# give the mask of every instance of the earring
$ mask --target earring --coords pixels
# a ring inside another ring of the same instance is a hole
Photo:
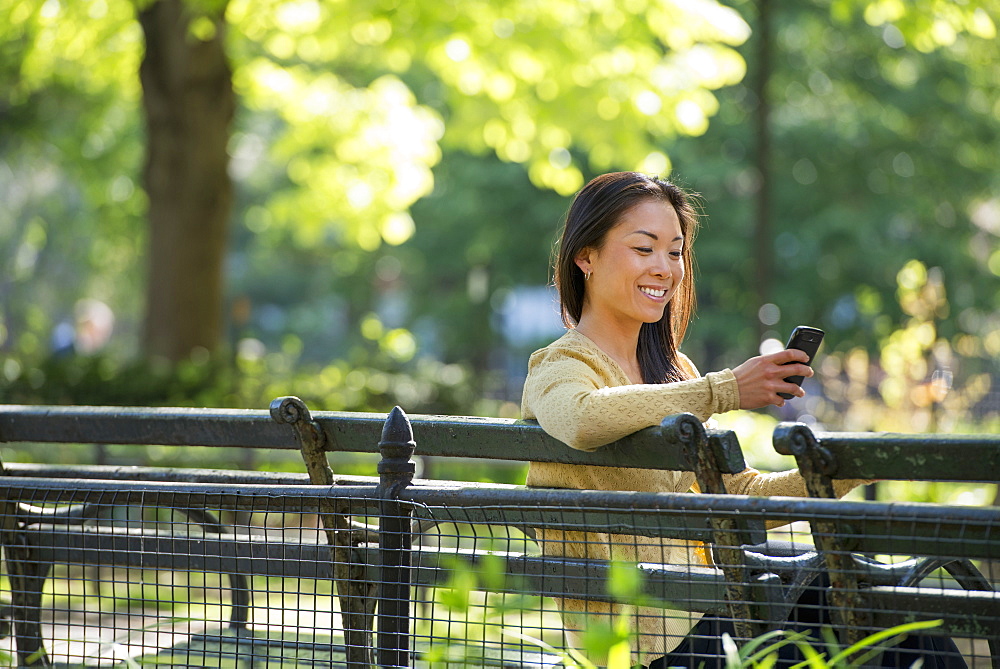
[[[592,272],[588,271],[587,270],[584,274],[585,281],[589,281]]]

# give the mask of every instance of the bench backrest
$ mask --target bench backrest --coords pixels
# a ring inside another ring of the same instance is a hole
[[[548,435],[533,421],[493,418],[422,415],[409,415],[419,447],[418,455],[524,461],[694,471],[697,461],[694,442],[703,439],[710,442],[720,473],[738,473],[746,467],[736,436],[731,431],[705,430],[690,413],[667,417],[661,425],[643,430],[592,452],[576,451]],[[0,410],[0,442],[95,443],[129,445],[164,445],[285,449],[298,450],[300,446],[294,431],[272,419],[271,412],[259,410],[1,405]],[[329,452],[379,453],[378,444],[386,416],[382,414],[351,412],[314,412],[311,420],[325,435],[325,449]]]
[[[0,442],[99,443],[129,445],[188,445],[253,448],[302,449],[313,483],[333,483],[320,451],[378,454],[386,417],[380,414],[347,412],[311,412],[299,398],[285,397],[274,399],[268,411],[253,410],[58,406],[0,406]],[[702,492],[725,494],[721,474],[741,472],[747,467],[734,432],[708,429],[692,414],[678,414],[665,417],[660,425],[648,428],[590,452],[573,449],[545,433],[536,422],[509,419],[420,415],[407,417],[419,455],[656,469],[694,471]],[[764,540],[764,524],[737,518],[716,523],[714,541],[717,546],[739,546],[739,542],[756,543]],[[717,556],[725,564],[741,556]],[[317,474],[317,469],[326,467],[328,475]]]
[[[800,468],[810,470],[830,479],[888,479],[938,481],[1000,482],[1000,434],[961,435],[933,434],[814,432],[809,426],[799,423],[780,423],[773,433],[773,446],[781,454],[795,456]]]

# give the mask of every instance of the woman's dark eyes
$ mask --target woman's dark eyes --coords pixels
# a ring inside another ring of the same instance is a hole
[[[634,247],[636,251],[645,254],[652,253],[654,249],[650,247]],[[682,257],[682,251],[672,251],[668,253],[673,257],[678,258]]]

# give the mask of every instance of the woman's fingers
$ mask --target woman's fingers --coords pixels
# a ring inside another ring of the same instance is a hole
[[[801,351],[790,349],[773,354],[752,358],[733,370],[739,387],[741,408],[748,409],[757,408],[768,405],[783,406],[785,400],[777,395],[780,392],[800,397],[805,394],[800,386],[784,381],[789,377],[796,376],[813,377],[813,370],[804,363],[809,356]]]
[[[795,376],[813,377],[814,373],[813,369],[807,365],[800,363],[792,363],[794,364],[779,365],[778,375],[779,373],[783,379],[784,378]]]
[[[771,359],[777,364],[783,364],[794,361],[805,363],[809,361],[809,355],[805,352],[798,349],[785,349],[781,351],[762,357],[766,359]]]
[[[790,394],[796,397],[803,397],[805,392],[800,385],[786,381],[785,379],[795,376],[810,377],[814,375],[813,370],[807,365],[800,363],[792,363],[778,366],[778,376],[768,385],[767,389],[775,394],[780,393]],[[777,406],[783,405],[784,399],[779,397],[782,403]]]

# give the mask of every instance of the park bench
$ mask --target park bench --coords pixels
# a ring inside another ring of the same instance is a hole
[[[314,416],[296,398],[279,398],[268,412],[255,411],[68,407],[3,407],[0,411],[0,442],[190,445],[302,450],[309,478],[264,473],[124,467],[59,467],[11,463],[5,467],[5,544],[19,657],[24,664],[46,662],[39,615],[42,586],[51,563],[192,568],[206,565],[202,535],[214,535],[212,571],[229,575],[232,603],[229,629],[246,638],[252,574],[302,578],[301,571],[338,582],[348,665],[368,666],[374,603],[379,600],[379,657],[390,665],[408,651],[405,634],[390,628],[406,626],[406,614],[392,612],[391,601],[408,603],[409,598],[374,592],[373,584],[395,584],[407,590],[405,566],[386,578],[387,556],[399,555],[412,539],[390,540],[410,534],[424,535],[442,518],[420,516],[427,508],[461,509],[461,523],[521,528],[529,536],[534,528],[583,527],[599,508],[602,520],[625,532],[709,543],[715,547],[718,568],[683,570],[643,566],[647,594],[683,610],[736,614],[747,620],[775,624],[795,599],[774,587],[776,579],[766,559],[738,547],[764,541],[763,518],[702,508],[687,510],[690,494],[662,509],[659,496],[524,489],[520,487],[450,482],[413,481],[409,452],[386,451],[386,418],[376,414],[318,413]],[[745,465],[733,433],[707,430],[691,415],[680,415],[590,454],[570,449],[545,434],[536,424],[509,420],[428,416],[402,417],[395,417],[416,433],[422,455],[694,470],[704,492],[723,494],[721,474],[741,472]],[[212,495],[227,502],[219,506],[253,512],[255,504],[232,501],[250,489],[320,513],[330,548],[282,540],[279,554],[296,556],[277,564],[238,558],[242,547],[261,543],[223,526],[216,515],[187,502],[191,495]],[[530,576],[532,593],[603,601],[610,597],[603,587],[610,565],[598,562],[509,553],[502,557],[507,575]],[[173,524],[168,531],[92,525],[102,506],[133,500],[180,510],[197,531]],[[475,562],[481,552],[419,547],[416,564],[435,566],[414,571],[415,585],[430,585],[454,570],[454,556]],[[380,477],[336,477],[330,470],[324,454],[332,451],[381,453]],[[394,513],[416,518],[377,531],[351,518],[378,517],[389,523]],[[787,584],[803,581],[786,575],[798,565],[785,560],[775,563]],[[38,507],[39,494],[51,508]],[[137,547],[158,546],[154,554]],[[372,541],[391,543],[374,549]]]
[[[991,520],[994,509],[949,509],[930,522],[873,527],[871,521],[862,526],[838,515],[812,523],[815,546],[824,557],[831,582],[831,599],[846,640],[854,643],[873,630],[916,620],[942,620],[942,625],[931,633],[988,640],[994,666],[1000,666],[1000,600],[992,583],[973,562],[980,561],[993,570],[1000,547],[1000,535]],[[841,479],[863,479],[1000,483],[1000,435],[938,435],[816,432],[802,423],[781,423],[773,433],[773,444],[778,453],[794,456],[812,498],[834,498],[833,481]],[[930,585],[930,576],[941,569],[949,575],[952,587]],[[873,581],[872,573],[894,571],[898,578]]]

